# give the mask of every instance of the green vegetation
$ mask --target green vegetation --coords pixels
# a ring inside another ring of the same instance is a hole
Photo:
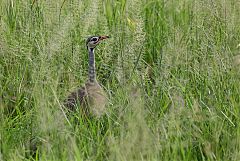
[[[61,0],[46,1],[32,0],[1,0],[0,11],[0,160],[120,160],[168,160],[175,161],[183,160],[187,161],[200,160],[240,160],[240,109],[240,80],[239,51],[237,47],[240,42],[240,4],[238,0],[111,0]],[[110,35],[111,39],[105,41],[96,48],[96,62],[98,78],[108,94],[109,102],[107,113],[101,119],[91,118],[87,120],[80,117],[79,112],[67,118],[63,111],[62,102],[67,95],[87,80],[88,56],[85,44],[86,36],[95,35]],[[31,155],[30,146],[38,145],[35,157]]]

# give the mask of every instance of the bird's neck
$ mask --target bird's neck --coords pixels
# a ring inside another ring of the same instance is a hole
[[[92,48],[88,48],[89,54],[89,72],[88,70],[89,81],[90,83],[94,83],[96,80],[95,66],[95,62],[94,49]]]

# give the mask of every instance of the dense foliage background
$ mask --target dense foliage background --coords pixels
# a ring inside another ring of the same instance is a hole
[[[35,0],[1,0],[0,19],[0,160],[121,160],[240,160],[240,122],[239,118],[240,96],[240,60],[238,44],[240,44],[240,2],[236,0],[71,0],[47,0],[43,1]],[[70,92],[77,88],[87,80],[88,56],[84,40],[91,35],[110,35],[111,39],[105,41],[97,47],[96,54],[97,78],[104,87],[109,97],[109,102],[106,115],[99,119],[92,118],[85,120],[77,113],[73,116],[67,118],[63,110],[62,102]],[[31,154],[37,144],[36,155]]]

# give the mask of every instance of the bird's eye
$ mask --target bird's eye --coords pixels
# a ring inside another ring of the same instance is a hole
[[[91,41],[97,41],[97,38],[92,38]]]

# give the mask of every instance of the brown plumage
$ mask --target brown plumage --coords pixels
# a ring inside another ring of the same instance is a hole
[[[105,93],[101,86],[99,84],[96,79],[95,68],[94,48],[99,44],[101,40],[103,40],[110,37],[107,36],[92,36],[88,38],[86,43],[88,51],[89,51],[89,71],[88,76],[89,74],[89,79],[85,85],[77,90],[71,93],[65,101],[64,104],[67,109],[71,111],[75,111],[76,110],[78,105],[79,105],[82,114],[86,116],[93,115],[97,117],[100,117],[103,113],[104,115],[105,107],[107,102],[107,98]]]
[[[69,95],[64,104],[69,110],[73,111],[75,110],[77,105],[80,105],[82,114],[87,116],[91,114],[98,117],[99,116],[100,116],[104,113],[106,102],[107,104],[107,98],[105,93],[101,86],[96,82],[94,83],[87,82],[84,86],[73,92]]]

